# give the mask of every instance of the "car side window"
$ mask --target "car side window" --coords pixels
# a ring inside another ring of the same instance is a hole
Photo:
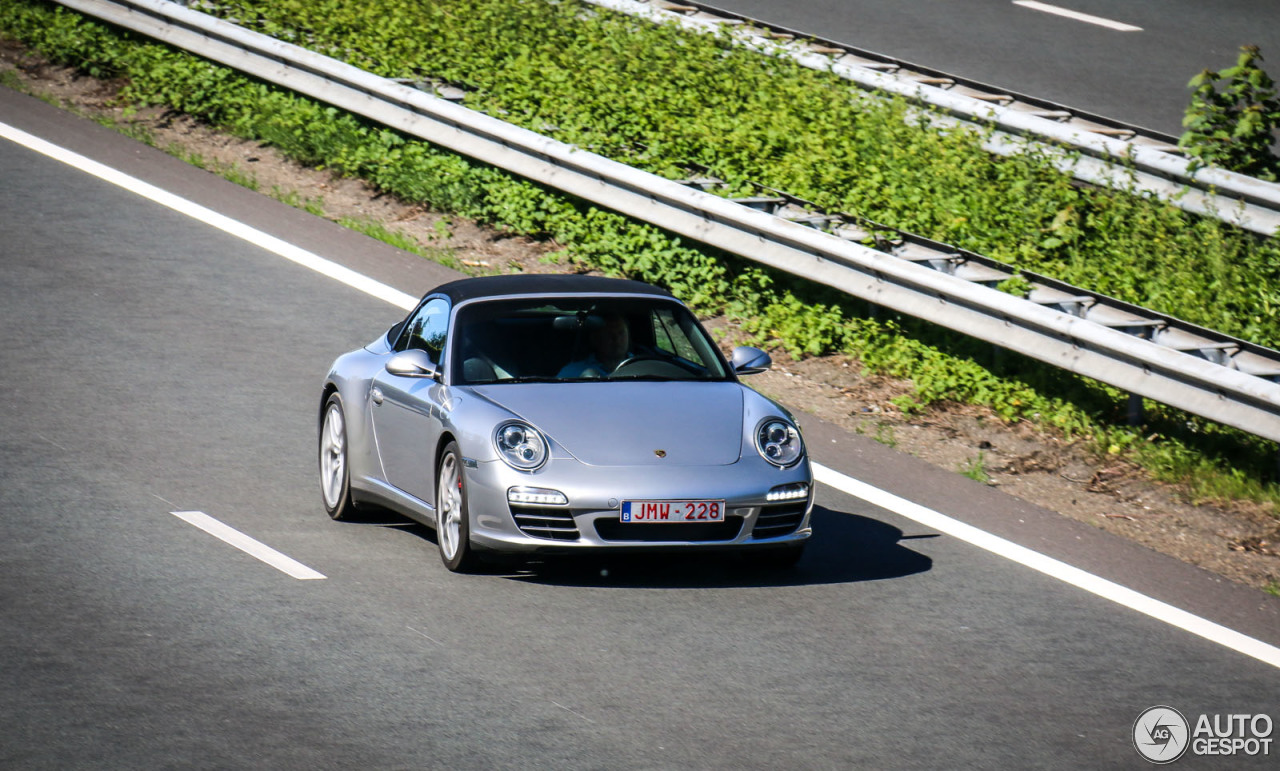
[[[669,309],[662,308],[652,312],[652,322],[654,338],[654,344],[657,349],[691,361],[699,361],[700,357],[694,349],[674,312]]]
[[[406,324],[394,348],[397,352],[412,349],[424,350],[439,365],[443,360],[442,355],[448,331],[449,303],[446,299],[436,298],[425,303]]]

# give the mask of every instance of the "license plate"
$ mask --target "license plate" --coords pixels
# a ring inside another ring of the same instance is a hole
[[[624,523],[674,523],[719,522],[724,521],[725,511],[725,504],[723,500],[641,500],[639,501],[623,501],[621,509],[620,521]]]

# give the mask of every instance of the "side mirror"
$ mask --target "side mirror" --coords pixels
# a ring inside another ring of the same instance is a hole
[[[386,372],[401,377],[439,379],[439,369],[424,350],[410,349],[393,355],[385,366]]]
[[[771,358],[765,351],[754,347],[742,346],[734,349],[731,359],[731,366],[736,374],[741,375],[755,374],[768,370],[772,364]]]

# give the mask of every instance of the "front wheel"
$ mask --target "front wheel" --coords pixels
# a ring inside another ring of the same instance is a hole
[[[436,498],[437,524],[436,528],[437,542],[442,562],[450,571],[462,573],[473,571],[476,560],[470,542],[467,491],[462,472],[461,457],[456,442],[449,442],[440,457]]]
[[[332,519],[339,521],[350,520],[354,515],[354,504],[350,491],[347,439],[342,401],[337,393],[332,393],[326,402],[319,440],[319,467],[322,498],[327,512]]]

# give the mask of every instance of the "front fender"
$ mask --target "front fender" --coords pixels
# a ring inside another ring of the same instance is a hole
[[[372,378],[383,366],[386,355],[362,349],[341,356],[335,361],[324,379],[317,430],[322,425],[324,405],[332,392],[337,392],[342,402],[346,427],[350,481],[353,491],[371,489],[370,481],[385,482],[385,475],[380,460],[372,427],[369,397]]]
[[[451,390],[450,398],[454,405],[444,416],[444,429],[455,438],[464,457],[479,462],[502,460],[493,442],[493,435],[499,424],[509,420],[520,420],[528,423],[524,418],[493,402],[469,388],[454,386]],[[551,428],[530,423],[541,432],[548,442],[549,459],[568,458],[574,457],[556,441]]]

